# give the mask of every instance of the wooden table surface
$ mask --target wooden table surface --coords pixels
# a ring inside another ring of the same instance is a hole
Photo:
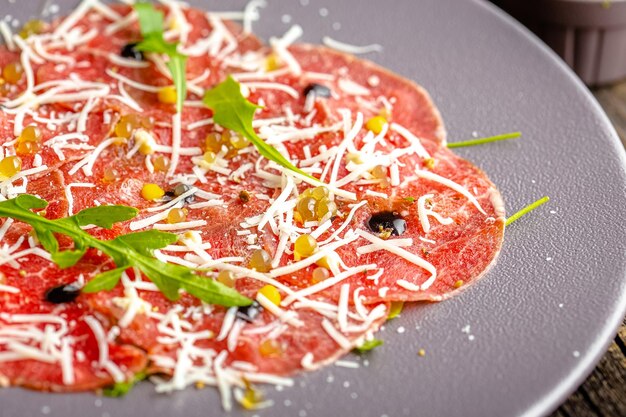
[[[551,417],[626,417],[626,319],[619,330],[613,342],[593,372],[574,394],[553,413]],[[625,147],[626,147],[626,81],[612,86],[595,89],[592,91],[611,120]]]

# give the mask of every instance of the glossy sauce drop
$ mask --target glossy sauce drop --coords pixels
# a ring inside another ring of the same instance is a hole
[[[136,48],[138,44],[139,43],[129,43],[124,46],[121,50],[121,55],[122,57],[136,60],[140,61],[144,60],[144,53]]]
[[[262,312],[263,308],[258,302],[254,301],[253,303],[247,306],[238,307],[237,314],[236,312],[236,317],[244,320],[248,322],[252,323],[257,316]]]
[[[328,98],[331,96],[331,92],[330,88],[320,84],[312,83],[307,86],[304,90],[304,96],[306,97],[312,94],[316,98]]]
[[[390,211],[384,211],[372,215],[367,222],[367,224],[370,230],[375,233],[380,233],[386,231],[390,231],[391,235],[400,236],[406,231],[406,221],[398,213]]]
[[[58,304],[72,302],[77,298],[80,293],[80,288],[73,284],[66,284],[51,288],[47,290],[44,297],[46,301],[54,304]]]

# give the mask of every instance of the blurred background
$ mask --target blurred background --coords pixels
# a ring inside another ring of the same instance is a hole
[[[494,3],[523,23],[543,40],[572,67],[582,80],[591,87],[602,86],[624,79],[626,75],[626,0],[493,0]]]
[[[626,147],[626,0],[490,0],[495,4],[527,26],[562,58],[591,90],[609,116],[623,143]],[[622,392],[626,398],[626,376],[624,376]],[[621,366],[626,370],[626,358]],[[626,345],[623,350],[626,356]]]

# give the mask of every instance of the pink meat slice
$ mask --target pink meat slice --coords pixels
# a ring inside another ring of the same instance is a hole
[[[65,337],[73,337],[72,354],[79,358],[74,363],[71,380],[64,380],[62,369],[58,364],[28,358],[2,363],[0,378],[8,379],[11,384],[46,391],[67,391],[90,390],[112,384],[115,379],[102,367],[92,365],[99,362],[100,347],[92,330],[87,322],[90,317],[99,321],[104,331],[108,331],[113,323],[104,316],[94,312],[80,295],[74,303],[55,304],[45,301],[45,294],[48,289],[76,282],[79,276],[90,276],[102,266],[103,258],[90,252],[74,267],[62,270],[38,254],[21,257],[17,269],[3,264],[1,268],[3,285],[20,288],[20,293],[0,292],[0,332],[24,331],[26,324],[18,319],[22,315],[37,315],[65,319],[68,327]],[[123,375],[128,378],[145,368],[147,361],[146,353],[134,345],[114,341],[107,344],[109,359],[119,367]],[[66,201],[56,194],[62,184],[60,175],[54,171],[30,183],[30,191],[48,199],[47,215],[53,217],[67,210]],[[23,237],[29,236],[30,226],[17,224],[10,228],[5,239],[14,242]],[[54,320],[45,319],[36,326],[42,333],[48,329],[59,331],[61,326]],[[28,346],[34,341],[26,339],[22,342]],[[5,343],[0,341],[0,357]],[[17,251],[28,249],[28,245],[24,244]]]
[[[348,267],[374,263],[385,271],[376,281],[368,278],[372,273],[355,274],[341,283],[360,288],[368,312],[391,301],[429,300],[438,302],[483,276],[500,251],[504,227],[504,214],[499,193],[483,172],[445,148],[445,130],[440,116],[427,93],[417,85],[371,63],[321,47],[299,44],[289,49],[303,68],[303,76],[281,75],[275,81],[292,86],[301,96],[295,99],[285,92],[253,88],[249,99],[255,103],[262,99],[266,105],[257,118],[279,117],[287,106],[297,115],[306,115],[303,91],[313,82],[327,84],[340,98],[316,101],[314,122],[326,127],[342,121],[338,109],[362,112],[366,121],[380,109],[364,108],[358,96],[343,93],[339,83],[345,79],[369,89],[371,95],[395,99],[392,121],[418,136],[433,162],[412,154],[401,157],[400,177],[416,177],[395,187],[368,186],[369,191],[387,194],[389,198],[374,197],[364,188],[349,184],[342,188],[356,193],[358,201],[367,201],[347,227],[376,235],[366,224],[373,214],[390,211],[402,212],[407,226],[402,238],[413,238],[413,245],[403,249],[424,259],[437,270],[437,276],[430,286],[425,286],[432,274],[422,267],[383,250],[358,256],[356,249],[370,243],[363,238],[337,250]],[[73,213],[95,204],[122,204],[140,208],[142,218],[151,215],[144,210],[155,204],[142,199],[140,193],[143,183],[157,183],[167,190],[174,188],[164,173],[146,171],[144,156],[125,157],[131,144],[106,148],[93,165],[93,175],[73,171],[74,164],[86,154],[82,150],[67,151],[64,162],[50,149],[43,150],[43,163],[54,169],[29,184],[28,191],[51,202],[46,215],[54,219],[68,214],[68,202],[63,190],[68,183],[91,182],[95,187],[73,189]],[[228,346],[227,340],[207,339],[200,346],[218,352],[231,348],[227,363],[242,361],[255,364],[259,371],[286,376],[304,368],[303,359],[313,351],[312,364],[325,364],[350,349],[384,321],[384,314],[351,334],[345,347],[328,335],[321,314],[293,303],[284,309],[297,313],[302,326],[290,326],[275,338],[280,354],[262,354],[267,333],[255,333],[275,319],[266,310],[250,323],[244,322],[236,346]],[[97,357],[98,348],[92,332],[85,322],[85,316],[97,317],[106,331],[118,323],[125,311],[114,300],[124,296],[121,284],[112,291],[80,295],[77,302],[60,310],[76,322],[71,335],[85,336],[75,348],[84,351],[86,358],[76,370],[76,384],[64,385],[58,366],[49,365],[37,376],[35,361],[10,361],[0,373],[14,384],[50,390],[81,390],[110,384],[112,375],[90,365]],[[224,205],[189,211],[188,220],[208,219],[207,225],[197,228],[203,240],[213,246],[206,252],[214,258],[229,256],[249,257],[248,244],[236,232],[240,223],[267,210],[270,202],[257,196],[277,197],[280,191],[265,187],[262,180],[249,174],[243,182],[220,183],[216,173],[207,173],[207,183],[195,184],[200,190],[221,195]],[[87,281],[99,271],[114,267],[108,258],[90,251],[75,267],[63,271],[41,257],[31,256],[20,266],[29,279],[26,292],[19,296],[1,292],[2,311],[10,314],[59,312],[59,307],[41,303],[44,292],[52,286],[73,281],[82,273]],[[108,345],[112,360],[129,374],[147,366],[151,372],[172,372],[156,363],[147,364],[150,356],[176,357],[178,345],[159,342],[158,320],[141,313]],[[74,70],[81,78],[111,80],[104,70],[112,66],[106,56],[90,49],[118,53],[122,46],[138,38],[138,28],[133,26],[111,35],[100,34],[90,42],[90,47],[73,52],[75,59],[90,61],[89,67]],[[171,145],[173,107],[158,103],[153,94],[129,88],[129,92],[156,123],[153,133],[161,145]],[[110,136],[118,119],[105,120],[104,111],[135,113],[131,108],[110,99],[91,110],[87,131],[90,145],[94,147]],[[189,59],[189,78],[200,77],[209,68],[210,76],[198,85],[206,89],[223,80],[227,73],[237,70],[207,56]],[[284,145],[294,159],[303,159],[305,145],[315,153],[321,145],[336,146],[344,140],[342,132],[332,132]],[[426,194],[435,195],[428,203],[443,217],[452,219],[452,225],[443,225],[431,219],[431,230],[426,234],[419,220],[417,198]],[[152,66],[138,69],[118,68],[118,74],[145,84],[164,86],[171,82]],[[193,331],[209,331],[218,336],[227,310],[222,307],[215,307],[212,313],[193,321]],[[310,287],[314,265],[276,279],[295,292]],[[213,125],[184,131],[182,147],[204,147],[204,137],[215,130]],[[417,176],[416,169],[447,178],[470,190],[479,206],[451,187]],[[202,12],[189,9],[185,14],[194,27],[191,43],[211,29]],[[168,311],[176,305],[157,292],[141,291],[139,295],[158,312]],[[57,70],[49,63],[36,69],[38,82],[67,78],[67,72]],[[241,52],[263,50],[261,43],[227,24],[240,39]],[[10,265],[1,265],[0,270],[6,277],[6,284],[24,288],[24,277]],[[312,295],[310,300],[337,304],[340,286],[336,285]],[[211,117],[211,110],[191,107],[184,112],[183,125]],[[247,278],[237,280],[237,290],[253,298],[263,283]],[[409,143],[398,131],[389,131],[384,151],[407,147]],[[345,223],[350,202],[337,200],[342,216],[333,219],[333,227],[318,240],[323,240]],[[258,231],[260,245],[274,255],[278,239],[267,229]],[[229,166],[232,170],[257,161],[258,156],[248,153],[232,158]],[[130,231],[128,223],[109,231],[93,230],[100,238],[111,238]],[[0,113],[0,135],[11,139],[13,125]],[[110,183],[103,180],[106,167],[116,167],[121,179]],[[201,306],[197,300],[185,295],[177,304],[185,308]],[[188,172],[193,165],[189,158],[181,158],[177,172]],[[317,81],[312,72],[335,75],[335,81]],[[238,198],[242,189],[257,197],[245,203]],[[15,55],[2,51],[0,64],[15,60]],[[64,132],[43,130],[46,139]],[[284,254],[280,265],[288,265],[294,258]],[[349,173],[342,162],[338,179]],[[62,111],[63,105],[50,105],[50,111]],[[358,145],[365,135],[363,130],[354,140]],[[357,314],[352,299],[349,312]],[[4,238],[15,242],[17,235]],[[116,8],[123,15],[128,8]],[[94,23],[104,29],[106,22]],[[94,25],[85,21],[78,25]]]

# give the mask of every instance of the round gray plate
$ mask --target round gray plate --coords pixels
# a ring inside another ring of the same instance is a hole
[[[604,351],[626,310],[626,180],[624,151],[608,121],[588,91],[555,56],[523,28],[486,2],[463,0],[344,1],[316,0],[271,1],[254,30],[263,37],[280,34],[289,27],[288,20],[303,25],[307,42],[319,42],[324,33],[353,44],[382,43],[385,52],[366,56],[428,88],[448,127],[450,141],[517,130],[523,131],[523,139],[459,150],[461,154],[485,170],[502,191],[509,214],[546,194],[552,201],[508,228],[498,264],[478,283],[453,300],[406,308],[401,317],[388,323],[380,336],[386,344],[359,361],[362,367],[354,370],[331,366],[321,371],[296,377],[295,387],[280,392],[268,387],[265,394],[277,403],[273,408],[256,412],[233,411],[230,415],[289,416],[493,416],[546,414],[558,406],[584,379]],[[0,390],[1,416],[6,417],[36,416],[42,414],[66,417],[139,417],[210,416],[223,415],[215,389],[189,390],[165,396],[155,394],[150,384],[143,384],[124,399],[99,398],[90,393],[54,395],[16,389]],[[21,2],[19,6],[0,0],[1,10],[23,18],[35,10],[38,2]],[[217,10],[240,10],[244,0],[225,2],[196,0],[191,4]],[[77,0],[54,0],[67,11]],[[418,349],[426,350],[425,358],[417,355]]]

